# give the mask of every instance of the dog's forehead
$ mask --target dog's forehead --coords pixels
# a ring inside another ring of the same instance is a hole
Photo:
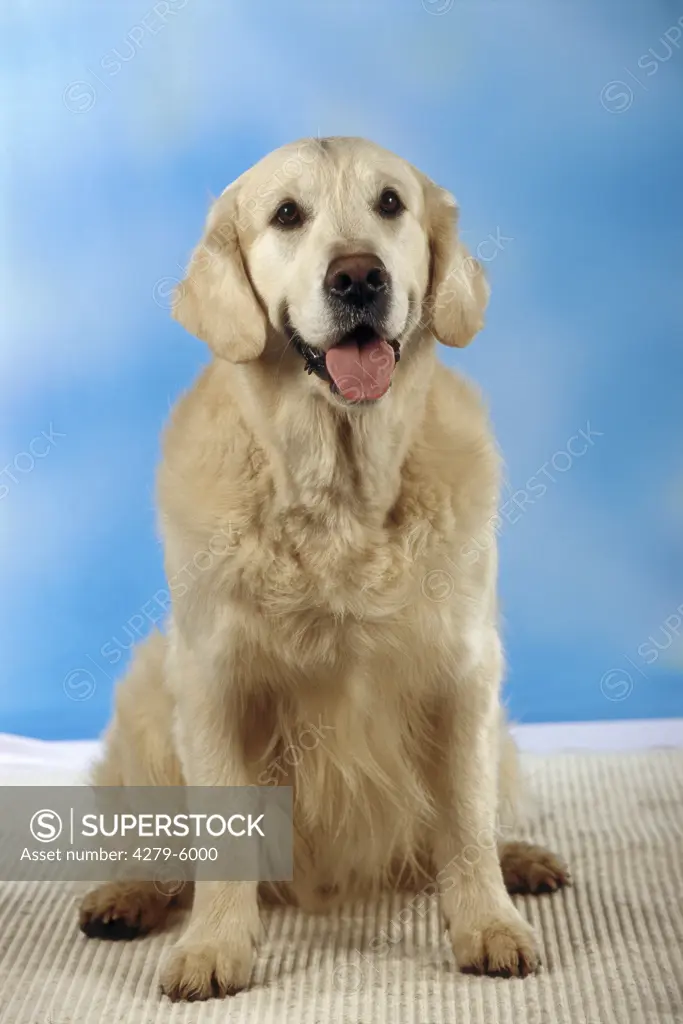
[[[324,139],[310,138],[286,145],[270,153],[242,175],[238,181],[241,202],[249,204],[255,196],[277,199],[314,197],[322,192],[331,200],[335,197],[353,200],[354,194],[359,195],[372,191],[378,184],[399,186],[413,197],[419,195],[421,188],[416,171],[403,159],[368,140],[342,137],[333,137]]]

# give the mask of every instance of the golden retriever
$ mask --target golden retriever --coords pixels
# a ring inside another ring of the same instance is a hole
[[[162,966],[162,990],[176,1000],[234,993],[248,984],[259,926],[258,897],[289,901],[317,912],[347,897],[371,896],[384,886],[432,886],[440,902],[456,961],[463,971],[525,976],[540,962],[533,932],[514,906],[508,891],[551,891],[569,881],[563,863],[545,849],[509,839],[517,792],[516,753],[499,704],[503,661],[496,609],[496,515],[500,461],[480,399],[470,385],[436,361],[435,342],[464,347],[481,328],[489,291],[480,266],[458,238],[454,197],[403,160],[363,139],[327,138],[294,143],[267,156],[226,189],[214,205],[173,306],[176,320],[211,347],[216,357],[172,413],[159,478],[160,519],[172,599],[166,636],[156,633],[142,645],[117,693],[116,710],[93,781],[102,785],[236,786],[275,783],[293,786],[295,817],[294,880],[274,887],[234,881],[196,883],[189,924]],[[88,936],[129,937],[163,923],[174,900],[150,884],[120,881],[98,887],[81,904],[81,926]]]

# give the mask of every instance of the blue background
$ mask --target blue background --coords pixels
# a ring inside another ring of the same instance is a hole
[[[235,3],[169,0],[169,14],[153,2],[49,0],[6,6],[0,17],[6,153],[2,160],[2,342],[0,346],[0,579],[2,583],[0,729],[50,738],[94,736],[104,725],[129,645],[162,614],[149,601],[164,583],[154,519],[153,486],[159,432],[170,406],[208,357],[203,347],[169,319],[167,295],[199,233],[211,197],[267,151],[298,136],[365,134],[411,160],[456,193],[465,241],[485,255],[494,293],[487,328],[468,350],[441,356],[478,380],[488,397],[508,472],[503,502],[535,476],[547,490],[522,510],[507,503],[501,533],[501,591],[510,668],[507,693],[512,715],[523,722],[683,715],[683,614],[683,400],[683,217],[683,50],[675,31],[683,3],[398,0]],[[568,440],[589,426],[594,438],[584,455],[567,458]],[[58,432],[47,455],[40,434]],[[505,239],[498,251],[484,243],[491,236]]]

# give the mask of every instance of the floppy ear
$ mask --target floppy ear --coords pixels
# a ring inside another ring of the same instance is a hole
[[[438,340],[447,346],[465,347],[484,325],[484,314],[490,292],[482,267],[457,237],[458,208],[454,198],[449,192],[429,182],[426,192],[426,211],[431,253],[431,276],[428,307],[430,328]]]
[[[235,221],[235,196],[228,190],[215,204],[209,216],[203,239],[194,251],[183,282],[178,286],[173,303],[173,317],[188,331],[209,344],[216,355],[233,362],[243,362],[257,358],[265,347],[267,324],[265,315],[254,292],[245,267]]]

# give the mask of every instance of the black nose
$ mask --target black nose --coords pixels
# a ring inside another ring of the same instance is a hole
[[[331,262],[325,276],[324,285],[328,295],[348,306],[359,308],[375,307],[380,308],[386,305],[390,282],[389,274],[381,260],[375,254],[353,254],[339,257]]]

